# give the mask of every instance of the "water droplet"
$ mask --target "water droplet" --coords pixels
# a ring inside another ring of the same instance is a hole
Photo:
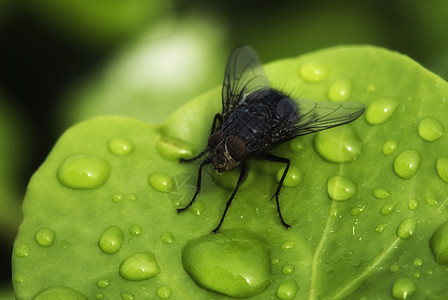
[[[372,125],[378,125],[383,123],[390,119],[395,110],[398,105],[397,101],[390,99],[380,99],[371,103],[371,105],[367,109],[365,116],[368,123]]]
[[[123,156],[131,154],[134,150],[134,145],[128,140],[124,138],[120,137],[116,137],[116,138],[111,139],[108,144],[108,148],[111,153],[119,156]]]
[[[103,299],[104,298],[104,294],[100,293],[99,293],[95,295],[95,299]]]
[[[124,235],[120,227],[112,225],[107,228],[102,234],[99,240],[98,245],[98,246],[103,253],[108,254],[114,254],[118,252],[121,248],[124,236]]]
[[[389,190],[385,188],[377,188],[373,190],[373,194],[376,198],[381,199],[385,199],[390,197],[391,195],[390,190]]]
[[[316,133],[315,138],[315,143],[314,143],[316,150],[322,158],[328,161],[338,163],[348,162],[356,160],[361,154],[362,150],[362,143],[357,136],[352,126],[341,126]]]
[[[217,233],[204,236],[189,241],[182,251],[182,260],[185,271],[191,276],[198,285],[205,289],[236,298],[244,298],[256,295],[264,291],[272,282],[271,280],[272,276],[270,266],[269,247],[260,236],[242,229],[234,229],[230,230],[223,230]]]
[[[197,216],[201,215],[205,208],[205,206],[204,202],[200,201],[195,201],[190,208],[191,213]]]
[[[294,273],[295,269],[293,265],[285,265],[282,270],[282,273],[286,275],[289,275]]]
[[[82,154],[78,154],[70,157],[64,161],[58,171],[58,178],[61,183],[67,187],[75,189],[93,189],[102,186],[108,178],[110,171],[110,167],[107,162],[100,158],[92,155]]]
[[[182,158],[187,158],[193,156],[193,152],[191,147],[187,143],[178,141],[173,139],[161,138],[156,142],[156,148],[158,152],[164,159],[172,161],[176,161]]]
[[[175,240],[173,234],[170,232],[163,232],[161,235],[161,239],[164,244],[172,244],[174,241]]]
[[[239,176],[239,172],[238,168],[235,168],[228,172],[217,173],[219,172],[214,172],[213,171],[212,176],[216,184],[221,187],[225,189],[233,191],[237,183]],[[249,172],[249,173],[243,185],[241,185],[240,190],[246,188],[246,187],[251,185],[254,179],[253,173]]]
[[[411,210],[413,210],[417,209],[419,204],[417,199],[411,199],[408,204],[408,208]]]
[[[435,141],[439,139],[445,134],[443,126],[439,121],[432,118],[425,118],[420,121],[418,127],[418,132],[421,138],[427,141]]]
[[[128,231],[131,235],[136,237],[141,235],[143,231],[142,227],[140,227],[142,226],[138,224],[134,224],[130,226]]]
[[[280,300],[287,300],[294,299],[296,295],[298,290],[298,286],[296,281],[292,279],[284,281],[282,284],[281,283],[277,290],[276,295]]]
[[[59,299],[81,300],[86,300],[87,298],[81,293],[73,288],[61,286],[54,286],[56,287],[51,287],[43,290],[34,298],[32,299],[37,300]]]
[[[295,187],[299,185],[302,182],[303,178],[303,174],[300,169],[297,168],[293,166],[291,166],[288,171],[284,180],[283,185],[287,187]],[[285,168],[281,168],[277,173],[276,176],[277,182],[280,182],[282,176],[284,172]]]
[[[399,278],[394,282],[392,290],[392,294],[395,299],[407,299],[411,296],[416,292],[416,288],[415,284],[411,279],[407,278]]]
[[[376,89],[375,85],[371,84],[370,84],[366,87],[366,91],[369,92],[374,92]]]
[[[398,264],[394,264],[388,269],[392,272],[396,272],[399,271],[400,268]]]
[[[298,139],[293,139],[289,144],[290,149],[295,152],[299,152],[303,150],[304,148],[304,144]]]
[[[323,80],[327,77],[328,73],[328,69],[324,66],[318,63],[313,62],[309,62],[301,66],[300,71],[300,75],[305,81],[314,83],[319,82]]]
[[[439,176],[443,181],[448,183],[448,157],[440,157],[439,159],[438,157],[436,164],[437,172]]]
[[[406,240],[412,237],[415,233],[417,225],[417,217],[412,217],[403,221],[398,227],[396,232],[398,237],[404,240]]]
[[[12,280],[13,282],[17,284],[21,284],[28,280],[28,276],[26,274],[18,272],[14,272],[14,274]]]
[[[384,155],[388,155],[396,151],[398,147],[398,142],[394,140],[388,140],[390,141],[386,141],[383,146],[382,151]]]
[[[170,298],[172,294],[172,290],[169,287],[163,286],[159,288],[156,293],[159,298],[162,299],[166,299]]]
[[[287,241],[283,243],[282,242],[281,249],[283,251],[287,251],[293,249],[295,245],[295,242],[293,241]]]
[[[351,181],[351,180],[344,176],[338,175],[330,177],[327,183],[327,190],[328,194],[332,200],[337,201],[345,201],[350,199],[355,196],[356,192],[357,192],[357,188],[356,184]]]
[[[24,243],[23,244],[17,245],[14,246],[14,255],[17,257],[27,257],[29,256],[31,251],[31,247],[28,244]]]
[[[115,192],[112,196],[112,200],[115,202],[120,202],[124,200],[124,195],[125,197],[124,193],[118,192],[116,194]]]
[[[444,265],[448,264],[448,222],[443,223],[435,232],[432,236],[429,243],[435,260],[439,265]]]
[[[385,216],[391,214],[395,208],[398,202],[396,201],[392,201],[387,203],[381,208],[380,213]]]
[[[163,192],[168,192],[172,190],[174,186],[172,179],[168,176],[164,174],[158,173],[156,173],[149,176],[148,181],[151,186],[158,191]]]
[[[375,231],[378,233],[382,233],[385,229],[387,226],[387,224],[380,224],[376,226]]]
[[[328,96],[329,99],[335,101],[343,101],[348,99],[350,95],[352,89],[352,85],[350,81],[345,79],[339,79],[332,84],[329,89]]]
[[[430,198],[426,198],[425,200],[428,205],[433,206],[437,205],[438,203],[438,201],[436,199],[432,198],[428,197]]]
[[[422,272],[418,271],[414,273],[414,277],[416,278],[420,278],[421,277],[421,273]]]
[[[160,268],[153,253],[151,252],[141,252],[132,255],[123,261],[120,267],[119,272],[122,278],[132,281],[136,281],[145,280],[155,276],[160,273]]]
[[[365,207],[364,205],[358,205],[358,206],[352,209],[351,211],[351,215],[353,216],[357,216],[359,215],[364,211]]]
[[[136,197],[138,196],[134,194],[130,194],[128,195],[127,195],[126,199],[128,200],[126,201],[134,202],[136,201],[138,197]]]
[[[45,228],[40,230],[35,234],[35,239],[38,244],[44,247],[48,247],[52,245],[54,243],[55,237],[55,233],[51,229]]]
[[[414,266],[422,266],[423,264],[423,259],[419,257],[417,258],[415,258],[413,262]]]
[[[334,218],[336,218],[338,214],[338,210],[337,208],[333,206],[332,208],[331,206],[330,213],[329,215]]]
[[[124,300],[134,300],[135,298],[135,297],[132,293],[125,291],[121,293],[121,298]]]
[[[102,279],[97,282],[97,286],[100,288],[105,288],[109,286],[111,282],[109,279]]]
[[[408,150],[402,152],[395,158],[393,167],[396,174],[400,177],[404,179],[409,179],[414,176],[418,169],[420,164],[421,158],[420,153],[416,150]]]

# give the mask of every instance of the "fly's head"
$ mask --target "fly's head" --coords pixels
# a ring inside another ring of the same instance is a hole
[[[212,134],[208,141],[208,148],[212,156],[215,169],[219,172],[229,171],[234,167],[240,164],[245,158],[247,154],[246,144],[238,137],[233,135],[227,136],[224,132],[220,131]]]

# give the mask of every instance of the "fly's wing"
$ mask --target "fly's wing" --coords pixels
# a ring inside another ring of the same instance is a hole
[[[222,114],[224,119],[233,108],[245,101],[247,95],[259,90],[269,89],[270,85],[269,81],[265,74],[261,63],[255,51],[248,45],[235,48],[230,55],[227,62],[223,84],[222,95]]]

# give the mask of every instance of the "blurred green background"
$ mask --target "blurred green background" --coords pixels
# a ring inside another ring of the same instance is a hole
[[[29,178],[42,162],[61,132],[76,122],[100,114],[121,114],[159,124],[178,107],[196,95],[221,84],[226,59],[232,48],[241,44],[250,44],[255,48],[264,63],[339,44],[371,44],[386,47],[408,55],[444,78],[448,78],[448,17],[448,1],[387,0],[365,1],[261,1],[107,0],[75,0],[71,1],[49,0],[0,0],[0,196],[0,258],[2,266],[0,277],[0,299],[14,299],[10,281],[10,259],[12,244],[20,218],[20,206]]]

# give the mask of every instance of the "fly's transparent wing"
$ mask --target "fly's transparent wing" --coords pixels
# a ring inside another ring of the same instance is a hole
[[[246,45],[237,48],[233,50],[228,59],[225,72],[222,93],[222,103],[223,109],[222,113],[224,120],[228,113],[236,106],[245,101],[247,95],[251,94],[255,91],[269,89],[270,85],[269,81],[265,74],[261,63],[255,51],[251,47]]]

